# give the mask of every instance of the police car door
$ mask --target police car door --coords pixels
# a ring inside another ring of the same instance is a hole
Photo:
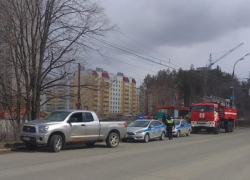
[[[186,134],[187,133],[186,126],[184,125],[186,125],[184,121],[185,120],[182,120],[180,126],[181,134]]]
[[[152,138],[156,137],[156,132],[154,122],[153,120],[149,125],[149,132],[150,138]]]
[[[158,121],[154,121],[156,133],[157,138],[158,137],[160,137],[162,132],[165,127],[163,128],[161,123]]]

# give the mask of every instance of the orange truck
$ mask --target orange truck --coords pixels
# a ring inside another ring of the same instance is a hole
[[[231,107],[228,99],[225,99],[214,96],[209,96],[211,97],[206,97],[204,103],[197,103],[192,105],[191,110],[191,122],[192,132],[197,134],[200,130],[204,129],[208,132],[213,132],[214,134],[218,134],[220,133],[220,129],[224,129],[226,133],[232,132],[234,131],[235,123],[237,116],[237,110],[233,107]]]

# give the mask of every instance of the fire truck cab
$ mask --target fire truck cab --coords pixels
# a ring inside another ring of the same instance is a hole
[[[219,134],[220,130],[220,129],[224,129],[226,133],[235,131],[234,130],[235,125],[235,121],[237,117],[237,110],[229,106],[229,100],[213,96],[210,96],[205,98],[205,102],[204,103],[200,103],[194,104],[191,108],[191,122],[192,132],[194,133],[198,133],[201,129],[205,129],[208,132],[212,132],[215,134]]]

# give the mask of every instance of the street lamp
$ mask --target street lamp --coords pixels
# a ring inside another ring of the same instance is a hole
[[[234,72],[236,64],[240,61],[244,60],[244,58],[250,54],[249,52],[248,54],[247,54],[235,62],[233,69],[233,73],[232,76],[234,79]]]
[[[247,53],[247,54],[235,62],[233,69],[232,78],[233,78],[232,83],[232,87],[230,88],[231,94],[230,100],[230,104],[233,108],[234,104],[235,97],[234,94],[234,73],[236,64],[240,61],[244,60],[245,57],[249,55],[250,55],[250,53]]]

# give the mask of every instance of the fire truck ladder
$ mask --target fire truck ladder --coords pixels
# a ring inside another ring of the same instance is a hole
[[[229,99],[225,99],[218,97],[214,96],[210,95],[212,96],[206,96],[205,98],[206,102],[208,102],[217,103],[221,105],[219,106],[229,107],[229,103],[230,103]]]

